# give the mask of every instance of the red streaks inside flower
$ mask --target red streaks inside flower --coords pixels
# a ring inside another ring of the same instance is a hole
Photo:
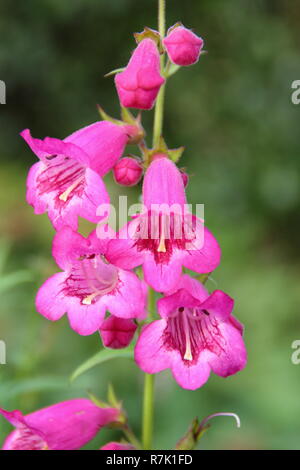
[[[218,322],[216,318],[208,312],[198,309],[191,309],[180,307],[174,315],[168,319],[166,328],[164,332],[164,343],[167,348],[173,350],[178,350],[187,365],[196,363],[201,352],[207,350],[219,356],[225,349],[225,340],[220,331]]]
[[[56,193],[56,198],[55,203],[58,208],[68,202],[72,196],[76,195],[80,197],[82,195],[84,188],[84,180],[85,168],[76,161],[65,156],[61,155],[52,155],[47,157],[43,161],[43,168],[37,177],[37,184],[40,197],[41,196],[48,193]]]
[[[66,285],[63,290],[65,295],[78,297],[84,305],[89,305],[95,302],[97,298],[110,293],[114,290],[118,282],[118,271],[116,267],[111,264],[106,263],[101,255],[87,255],[89,256],[84,256],[73,265],[70,274],[66,280]]]
[[[10,450],[48,450],[48,445],[40,436],[36,434],[29,428],[24,425],[14,431],[12,437],[10,444]]]
[[[195,229],[191,223],[191,217],[192,216],[172,213],[168,214],[162,213],[157,214],[157,213],[149,211],[146,215],[140,215],[140,223],[134,236],[137,239],[135,245],[140,253],[143,250],[152,252],[156,263],[168,263],[175,250],[187,250],[187,244],[190,244],[195,237]]]

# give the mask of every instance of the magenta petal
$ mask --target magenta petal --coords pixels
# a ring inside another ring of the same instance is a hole
[[[183,261],[183,265],[188,269],[190,269],[199,273],[203,273],[212,272],[219,265],[221,257],[221,251],[217,241],[208,229],[204,228],[204,237],[203,244],[199,250],[196,244],[195,249],[191,249],[187,250],[186,254]],[[201,235],[199,235],[199,240],[201,239]]]
[[[199,388],[204,385],[207,381],[210,375],[210,366],[203,360],[202,362],[201,357],[195,364],[187,365],[183,362],[178,354],[172,361],[171,369],[174,377],[177,382],[182,388],[190,390],[195,390]]]
[[[167,319],[168,317],[173,315],[176,310],[180,307],[196,308],[199,304],[199,301],[193,297],[191,295],[186,289],[179,289],[175,293],[159,299],[157,303],[158,311],[161,317]]]
[[[37,162],[30,168],[27,179],[27,184],[26,182],[27,188],[26,199],[28,204],[34,207],[34,211],[36,215],[43,214],[47,209],[47,202],[43,199],[39,197],[36,187],[37,187],[37,177],[40,172],[42,164],[41,162]]]
[[[143,204],[150,210],[152,205],[156,204],[160,205],[162,204],[170,206],[174,204],[179,206],[179,209],[186,204],[186,199],[184,186],[180,172],[174,163],[170,159],[163,157],[154,160],[146,171],[143,184]]]
[[[110,240],[115,238],[116,236],[115,232],[111,227],[106,224],[105,224],[101,227],[101,231],[97,229],[91,232],[88,238],[88,242],[89,242],[92,248],[95,253],[99,253],[105,255],[107,251]]]
[[[66,226],[59,230],[56,234],[53,241],[52,254],[56,262],[61,269],[67,269],[71,266],[74,261],[84,254],[89,253],[90,249],[90,243],[81,235],[67,226]]]
[[[108,121],[98,121],[75,132],[66,138],[63,142],[70,142],[76,144],[78,147],[83,148],[89,157],[89,167],[94,170],[100,175],[103,176],[111,170],[123,153],[128,140],[128,136],[126,126],[117,125]]]
[[[113,316],[111,316],[105,320],[104,320],[100,328],[100,335],[102,339],[104,346],[110,348],[115,349],[119,349],[127,347],[131,342],[134,336],[137,326],[132,320],[120,318]]]
[[[129,235],[130,228],[138,223],[134,219],[124,226],[118,233],[116,238],[110,241],[107,247],[106,256],[111,263],[116,265],[121,268],[126,269],[132,269],[142,264],[144,259],[144,254],[139,252],[136,247],[136,240],[131,238]]]
[[[202,302],[209,297],[209,293],[208,292],[202,283],[197,280],[186,274],[185,273],[182,277],[180,284],[180,287],[185,289],[189,292],[191,296],[197,299],[201,302]]]
[[[110,442],[103,446],[100,450],[135,450],[135,448],[134,446],[130,444],[126,444],[117,442]]]
[[[108,294],[103,297],[103,302],[112,315],[122,318],[139,318],[144,315],[146,300],[145,292],[142,283],[134,273],[120,269],[118,272],[119,281],[115,289],[112,293]]]
[[[101,216],[97,215],[98,208],[102,205],[106,208],[110,202],[110,198],[104,183],[100,176],[94,171],[91,169],[87,168],[85,174],[85,186],[83,194],[81,198],[80,202],[78,202],[78,215],[83,218],[93,223],[97,223],[103,218],[109,215],[107,211]]]
[[[147,253],[146,256],[143,267],[144,272],[145,280],[152,288],[159,292],[168,292],[173,289],[177,287],[181,277],[182,271],[182,257],[180,253],[174,254],[168,263],[156,263],[152,255]]]
[[[233,309],[234,305],[234,300],[227,294],[220,290],[215,290],[201,305],[201,309],[209,311],[210,313],[224,321],[229,317]]]
[[[79,449],[95,437],[95,436],[102,427],[117,419],[119,411],[113,408],[99,408],[89,400],[85,399],[76,399],[68,401],[62,402],[40,410],[30,414],[25,417],[26,423],[28,427],[40,430],[43,434],[46,442],[51,450],[75,450]]]
[[[166,327],[166,320],[157,320],[144,327],[140,335],[135,348],[135,360],[139,367],[145,372],[151,374],[157,373],[170,367],[172,359],[172,351],[170,352],[165,349],[163,342],[163,334]]]
[[[67,276],[65,272],[55,274],[51,277],[42,285],[38,291],[36,298],[36,307],[38,312],[42,315],[48,319],[52,321],[56,321],[60,319],[64,314],[66,312],[65,297],[63,293],[64,284]]]
[[[226,377],[236,373],[244,368],[247,362],[247,353],[240,331],[231,324],[226,322],[220,324],[220,332],[226,342],[226,345],[220,355],[211,354],[208,359],[208,362],[214,373],[222,377]]]
[[[84,166],[88,166],[89,162],[88,156],[83,149],[71,143],[67,143],[61,140],[54,138],[46,137],[44,140],[33,138],[28,128],[20,133],[20,134],[27,143],[33,152],[42,160],[46,159],[46,157],[56,154],[57,155],[65,155],[83,165]]]
[[[89,305],[84,305],[80,302],[78,298],[74,297],[67,297],[65,303],[66,301],[66,308],[71,328],[75,330],[79,334],[85,336],[90,335],[96,332],[100,327],[103,321],[105,316],[106,308],[102,299],[93,303]]]

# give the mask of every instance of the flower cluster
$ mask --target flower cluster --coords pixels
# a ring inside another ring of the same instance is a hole
[[[36,310],[50,321],[57,321],[66,313],[73,329],[81,335],[89,335],[98,331],[105,347],[119,349],[135,341],[135,361],[144,372],[153,374],[169,368],[180,387],[192,390],[199,388],[207,381],[211,371],[224,378],[242,369],[246,362],[246,353],[242,337],[243,326],[232,316],[234,300],[219,289],[209,293],[199,279],[199,275],[213,272],[220,263],[221,250],[214,236],[204,225],[204,220],[189,212],[185,191],[188,180],[187,174],[176,166],[180,151],[169,150],[163,138],[151,148],[147,148],[140,114],[135,118],[127,108],[148,110],[153,107],[161,90],[169,76],[171,65],[188,66],[198,61],[203,47],[203,40],[180,24],[176,24],[163,39],[158,32],[148,29],[136,35],[137,45],[127,66],[115,75],[115,83],[122,110],[122,121],[115,120],[105,114],[104,119],[77,131],[63,140],[47,137],[43,141],[32,137],[28,129],[20,133],[39,160],[30,170],[27,182],[27,200],[34,208],[36,214],[47,212],[55,230],[52,254],[61,271],[49,278],[39,289],[36,299]],[[24,416],[19,412],[0,412],[17,428],[6,440],[4,449],[30,448],[39,449],[78,448],[92,438],[100,427],[116,419],[116,410],[98,408],[88,400],[73,400]],[[99,207],[108,207],[110,198],[102,178],[112,169],[116,183],[128,186],[137,185],[143,176],[142,191],[143,209],[116,233],[107,223],[108,212],[99,211]],[[78,232],[78,217],[99,225],[86,239]],[[157,298],[157,313],[146,311],[149,288]],[[126,144],[135,144],[141,152],[140,157],[124,156]],[[118,448],[119,444],[111,443],[102,449]],[[166,66],[162,60],[166,55],[168,59]]]

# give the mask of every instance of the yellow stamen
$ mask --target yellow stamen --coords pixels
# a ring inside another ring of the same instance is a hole
[[[159,245],[157,249],[158,252],[166,252],[165,239],[164,231],[163,220],[162,222],[161,233],[160,237],[160,241]]]
[[[95,297],[99,295],[97,292],[92,294],[91,294],[86,297],[82,300],[82,304],[87,305],[91,305],[91,304]]]
[[[185,312],[183,312],[183,319],[185,335],[186,345],[186,349],[184,357],[185,360],[192,361],[193,359],[192,353],[191,350],[191,345],[190,338],[188,321]]]
[[[59,199],[65,202],[66,202],[71,192],[80,184],[81,180],[81,178],[78,178],[73,184],[68,187],[66,191],[62,193],[59,197]]]

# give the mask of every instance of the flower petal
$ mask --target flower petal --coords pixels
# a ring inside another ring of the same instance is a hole
[[[103,302],[112,315],[122,318],[140,318],[144,316],[146,304],[146,295],[142,283],[134,273],[120,269],[118,273],[119,281],[115,289],[112,293],[103,296]]]
[[[173,358],[171,367],[173,375],[175,379],[180,386],[185,389],[191,390],[195,390],[199,388],[204,385],[207,381],[210,375],[210,367],[205,360],[201,360],[201,356],[196,364],[186,364],[181,358],[177,350],[177,358]]]
[[[167,351],[163,343],[163,334],[166,327],[166,320],[157,320],[144,327],[138,339],[135,349],[135,360],[139,367],[145,372],[151,374],[157,373],[170,367],[171,363],[172,352]]]
[[[173,255],[168,263],[156,263],[154,258],[151,253],[146,253],[145,260],[143,266],[145,281],[154,289],[159,292],[167,292],[171,290],[176,288],[179,284],[182,272],[182,256],[180,252],[173,254]]]
[[[220,333],[226,341],[226,345],[221,354],[217,355],[211,353],[208,358],[208,362],[214,373],[222,377],[226,377],[236,373],[244,368],[247,362],[247,353],[240,331],[230,323],[226,322],[227,323],[220,323],[219,327]]]
[[[203,245],[198,249],[198,243],[194,249],[188,249],[185,256],[183,261],[183,265],[188,269],[190,269],[199,273],[203,273],[212,272],[219,265],[221,257],[221,251],[219,246],[216,240],[213,236],[208,229],[204,228],[204,236]],[[197,233],[198,242],[201,239],[202,235]],[[196,227],[200,230],[198,223]]]
[[[36,299],[36,308],[39,313],[48,319],[52,321],[56,321],[60,319],[64,314],[66,312],[65,297],[62,291],[64,287],[65,279],[66,281],[67,274],[63,272],[52,275],[40,288],[37,294]]]
[[[175,164],[169,159],[164,156],[160,158],[156,158],[150,165],[145,174],[143,185],[143,204],[150,210],[152,205],[167,205],[170,207],[173,205],[177,205],[182,206],[186,204],[185,190],[181,174]]]

